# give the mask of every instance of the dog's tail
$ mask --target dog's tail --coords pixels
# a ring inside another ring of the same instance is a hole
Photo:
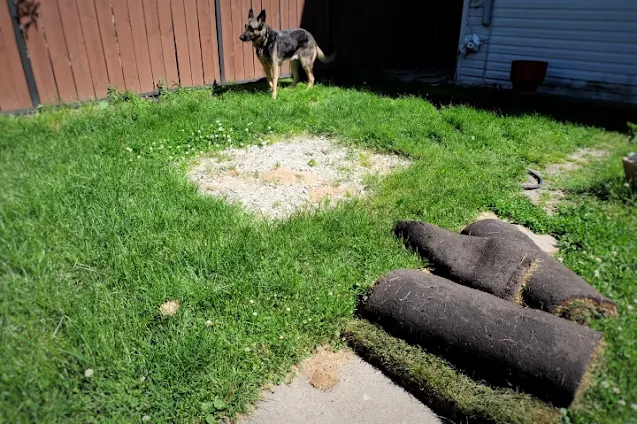
[[[327,57],[318,45],[316,45],[317,57],[321,62],[326,63],[330,63],[334,61],[336,57],[336,52],[333,52],[329,55]]]

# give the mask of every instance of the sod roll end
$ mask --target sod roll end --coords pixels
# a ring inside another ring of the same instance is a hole
[[[604,296],[575,273],[543,251],[526,235],[520,231],[513,225],[497,219],[489,219],[474,222],[461,231],[463,235],[475,236],[479,239],[486,237],[509,242],[516,241],[523,244],[533,251],[538,256],[537,268],[527,282],[522,296],[524,303],[534,308],[543,310],[570,319],[581,322],[585,321],[588,317],[600,315],[607,316],[617,316],[617,306],[612,300]]]

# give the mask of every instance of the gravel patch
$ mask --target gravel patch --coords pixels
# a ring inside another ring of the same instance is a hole
[[[365,181],[366,176],[382,176],[398,168],[407,166],[410,162],[400,156],[375,154],[364,150],[343,147],[326,138],[318,137],[300,137],[294,139],[263,146],[253,146],[243,149],[228,149],[213,157],[204,157],[197,159],[189,172],[189,177],[204,194],[220,196],[242,204],[250,211],[271,218],[286,218],[299,209],[332,205],[343,199],[364,196],[367,192]]]

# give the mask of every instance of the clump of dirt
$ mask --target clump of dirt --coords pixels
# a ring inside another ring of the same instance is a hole
[[[333,388],[338,385],[341,367],[353,358],[353,353],[347,350],[333,351],[331,348],[324,346],[319,347],[314,355],[303,362],[300,367],[301,371],[308,381],[314,388],[325,391]]]
[[[180,303],[178,301],[174,300],[170,300],[160,305],[159,310],[161,315],[166,316],[172,316],[176,315],[180,307]]]
[[[545,180],[544,186],[540,189],[536,190],[527,190],[523,192],[534,204],[539,205],[541,204],[545,210],[549,215],[553,215],[557,209],[557,205],[564,199],[565,193],[561,190],[551,188],[551,185],[557,177],[575,170],[579,169],[591,160],[596,160],[602,158],[608,154],[607,150],[582,148],[569,155],[566,162],[551,165],[546,168],[542,174]],[[527,179],[527,183],[535,183],[534,179]]]
[[[407,166],[410,161],[395,155],[384,155],[371,153],[363,150],[343,147],[325,138],[315,137],[301,137],[295,139],[263,146],[254,146],[243,149],[228,149],[213,157],[198,158],[189,172],[189,177],[203,193],[223,197],[242,204],[250,211],[272,218],[286,218],[298,209],[305,207],[313,208],[344,199],[365,195],[367,190],[364,180],[367,175],[382,176],[397,168]]]

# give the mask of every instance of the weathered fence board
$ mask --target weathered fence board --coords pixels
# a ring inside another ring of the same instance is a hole
[[[118,40],[115,27],[113,20],[113,10],[111,7],[111,0],[95,0],[95,4],[104,57],[110,86],[114,87],[119,90],[125,90],[126,88],[123,71],[120,61],[120,54],[118,44]]]
[[[84,42],[86,50],[94,92],[97,98],[101,98],[106,97],[109,85],[109,81],[104,52],[101,39],[94,1],[79,0],[77,4],[82,33],[84,37]]]
[[[180,83],[175,46],[175,39],[170,0],[156,0],[158,14],[164,65],[165,67],[165,77],[167,85],[172,88]]]
[[[184,6],[186,21],[187,36],[190,61],[190,66],[192,82],[191,85],[195,86],[199,86],[203,85],[203,69],[198,20],[197,4],[197,0],[184,0]]]
[[[201,45],[204,79],[204,84],[220,83],[220,79],[218,55],[218,44],[216,30],[216,20],[214,0],[198,0],[199,30]]]
[[[27,109],[33,106],[30,97],[22,65],[20,54],[16,43],[14,26],[8,10],[8,6],[6,3],[0,6],[0,111],[11,110]]]
[[[58,87],[44,37],[44,29],[42,20],[37,18],[31,14],[29,10],[34,11],[38,9],[29,9],[37,5],[27,5],[26,9],[20,17],[20,24],[22,28],[30,58],[31,64],[33,69],[34,77],[41,104],[56,104],[60,102],[60,97],[58,91]]]

